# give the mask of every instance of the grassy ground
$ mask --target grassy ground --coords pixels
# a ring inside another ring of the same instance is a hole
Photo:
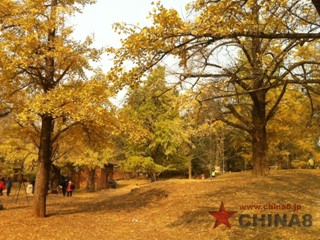
[[[250,173],[228,173],[218,176],[213,180],[168,180],[151,183],[132,181],[120,181],[120,187],[95,193],[86,193],[76,192],[72,198],[52,194],[48,196],[47,210],[48,218],[40,219],[32,217],[32,197],[29,196],[30,205],[28,205],[24,192],[20,192],[17,203],[12,201],[12,197],[2,196],[0,200],[4,204],[5,210],[0,211],[0,239],[100,239],[198,239],[294,239],[303,239],[307,240],[320,239],[320,170],[290,170],[280,171],[274,170],[269,177],[257,178],[251,177]],[[218,211],[222,201],[227,212],[237,212],[229,218],[231,229],[222,224],[214,228],[216,220],[208,211]],[[289,225],[292,217],[291,227],[274,226],[274,220],[268,225],[267,217],[272,218],[276,215],[287,215]],[[299,211],[292,209],[261,209],[242,209],[243,205],[272,208],[273,204],[302,207]],[[253,222],[252,218],[255,213],[259,219],[263,213],[267,216],[264,228],[261,221],[257,221],[257,226],[252,226]],[[239,220],[243,214],[247,214],[242,223],[252,225],[247,227],[240,226]],[[312,220],[307,217],[303,218],[307,214],[311,214]]]

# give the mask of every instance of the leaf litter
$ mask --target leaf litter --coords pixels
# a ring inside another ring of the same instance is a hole
[[[320,216],[319,212],[320,198],[320,170],[273,170],[268,177],[253,178],[249,172],[235,173],[226,173],[218,176],[212,180],[200,180],[172,179],[149,183],[135,180],[119,181],[119,188],[90,193],[76,191],[72,198],[65,197],[55,194],[49,194],[47,200],[47,218],[36,218],[32,216],[33,197],[28,195],[29,205],[24,194],[20,192],[17,203],[13,202],[12,197],[2,196],[0,200],[3,204],[5,209],[0,211],[1,221],[1,227],[0,240],[21,239],[71,239],[79,240],[92,238],[99,239],[165,239],[274,239],[317,239],[320,231]],[[240,227],[239,220],[241,214],[253,215],[270,214],[286,214],[290,216],[296,213],[301,219],[304,214],[312,214],[312,227],[294,226],[290,227],[274,226],[268,227],[258,226]],[[237,211],[229,220],[231,227],[230,229],[222,224],[214,229],[215,219],[207,212],[212,211],[218,211],[222,200],[227,211]],[[269,204],[292,204],[301,205],[301,210],[297,211],[289,210],[272,210],[240,209],[240,205],[267,205]],[[11,191],[14,195],[15,188]]]

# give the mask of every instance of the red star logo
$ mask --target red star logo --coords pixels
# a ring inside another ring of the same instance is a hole
[[[210,211],[209,214],[216,218],[216,222],[215,223],[214,228],[218,227],[221,224],[223,224],[229,228],[231,228],[231,226],[228,219],[234,214],[237,212],[227,212],[224,207],[224,203],[222,201],[219,210],[219,212],[214,212]]]

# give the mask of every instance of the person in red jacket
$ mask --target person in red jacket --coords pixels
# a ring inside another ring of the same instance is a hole
[[[74,189],[74,185],[71,180],[67,183],[67,188],[66,189],[67,193],[67,197],[70,196],[71,198],[72,194],[72,193]]]
[[[4,193],[2,193],[6,186],[5,180],[3,176],[0,181],[0,196],[4,195],[2,194]]]

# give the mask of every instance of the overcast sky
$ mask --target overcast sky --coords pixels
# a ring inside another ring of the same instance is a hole
[[[147,17],[149,12],[153,7],[151,4],[154,0],[97,0],[97,3],[93,5],[86,5],[82,14],[78,15],[73,19],[75,27],[75,32],[74,36],[78,39],[85,39],[85,37],[93,33],[95,34],[95,47],[115,46],[119,46],[119,35],[114,32],[111,25],[116,22],[124,22],[132,24],[140,23],[140,26],[145,26],[148,22]],[[186,4],[191,0],[162,0],[163,5],[168,8],[175,8],[179,13],[183,14]]]
[[[139,23],[140,26],[144,26],[148,24],[147,16],[154,6],[150,4],[154,1],[152,0],[97,0],[97,3],[93,5],[87,5],[84,9],[83,13],[77,15],[73,18],[72,23],[75,27],[74,38],[80,40],[84,40],[88,35],[95,34],[95,39],[94,46],[98,48],[101,47],[120,47],[120,36],[112,30],[112,24],[118,22],[125,22],[129,24],[135,24]],[[166,7],[175,9],[184,17],[186,4],[192,0],[161,0],[162,4]],[[102,59],[98,65],[105,71],[108,71],[112,65],[112,59],[103,54]],[[118,97],[112,100],[116,105],[121,106],[124,100],[125,91],[118,93]]]

